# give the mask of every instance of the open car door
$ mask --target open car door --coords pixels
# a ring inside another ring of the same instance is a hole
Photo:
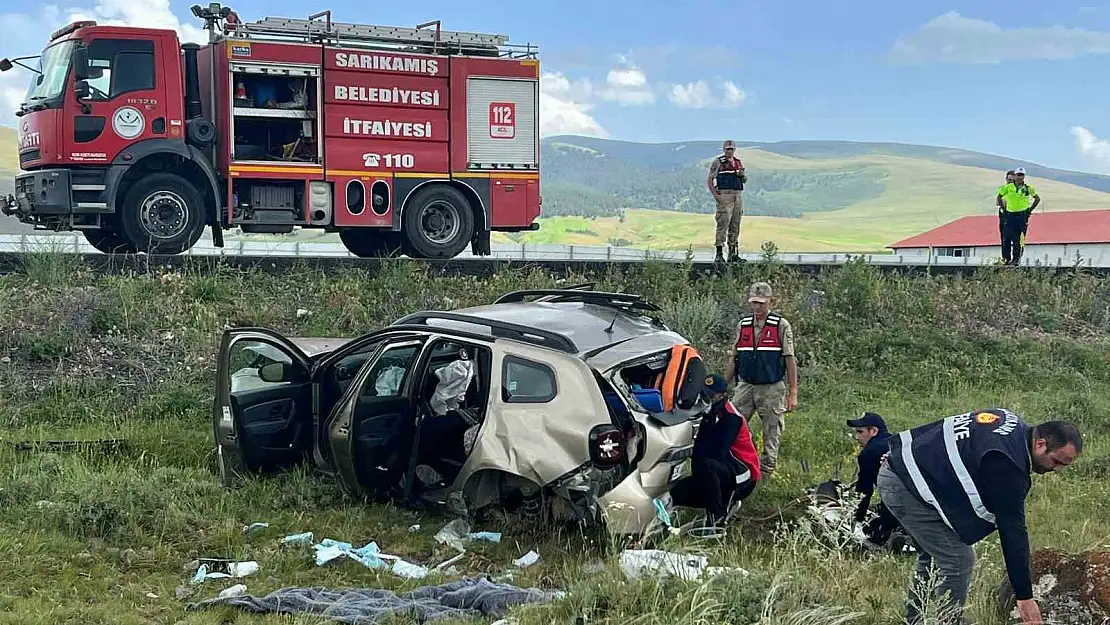
[[[427,334],[416,332],[390,338],[380,344],[371,357],[366,360],[325,422],[332,458],[342,483],[351,491],[375,500],[387,500],[404,477],[412,451],[415,428],[415,409],[412,386],[412,373],[427,339]]]
[[[247,474],[271,474],[290,469],[309,458],[313,444],[312,417],[312,393],[310,379],[310,359],[289,340],[270,330],[251,328],[230,330],[224,333],[220,344],[213,415],[214,434],[217,445],[217,459],[221,482],[226,486],[234,484]]]

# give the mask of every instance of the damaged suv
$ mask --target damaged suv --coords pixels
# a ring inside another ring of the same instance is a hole
[[[274,474],[307,463],[367,499],[474,515],[492,509],[588,524],[599,522],[616,534],[641,534],[656,520],[656,498],[670,509],[669,492],[691,454],[696,423],[709,406],[701,394],[707,370],[696,350],[658,317],[659,308],[634,295],[596,291],[588,284],[564,289],[515,291],[490,304],[451,311],[424,311],[408,315],[379,330],[353,339],[289,338],[261,327],[226,330],[220,344],[213,422],[221,482],[230,486],[246,475]]]

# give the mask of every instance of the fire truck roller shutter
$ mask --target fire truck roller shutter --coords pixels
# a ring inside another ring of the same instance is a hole
[[[468,168],[479,168],[504,171],[538,171],[538,153],[536,137],[538,130],[538,83],[537,79],[470,77],[467,81],[467,154]]]

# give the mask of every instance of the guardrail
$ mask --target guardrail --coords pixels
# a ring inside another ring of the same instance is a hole
[[[537,261],[642,262],[649,259],[684,263],[688,256],[686,251],[644,249],[640,248],[537,244],[493,244],[490,256],[473,256],[468,248],[456,260],[488,261],[493,260]],[[357,258],[340,243],[301,241],[274,241],[226,238],[224,247],[215,247],[210,238],[206,236],[182,255],[195,256],[341,258]],[[917,267],[927,266],[948,267],[987,266],[997,264],[993,258],[889,254],[817,253],[780,253],[774,258],[778,262],[795,265],[840,265],[852,258],[864,256],[867,263],[875,265]],[[99,254],[80,233],[55,233],[51,234],[0,234],[0,253],[20,253],[49,252],[79,254]],[[1070,267],[1076,264],[1026,255],[1022,260],[1022,265]],[[712,250],[694,250],[690,259],[698,263],[712,263],[715,257]],[[762,260],[764,255],[747,253],[740,256],[749,262]],[[1110,267],[1110,262],[1096,263],[1088,260],[1080,265],[1086,267]]]

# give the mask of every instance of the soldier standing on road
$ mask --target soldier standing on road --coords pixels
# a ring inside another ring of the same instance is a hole
[[[776,467],[785,413],[796,409],[798,382],[792,327],[788,321],[779,314],[771,312],[773,301],[771,286],[765,282],[757,282],[750,287],[748,300],[753,313],[743,317],[738,323],[733,366],[728,368],[726,378],[730,384],[736,379],[736,387],[733,402],[737,409],[748,419],[758,410],[761,422],[763,450],[760,461],[762,474],[769,477]]]
[[[742,192],[746,178],[744,165],[735,155],[735,144],[733,140],[726,140],[723,145],[724,154],[714,159],[710,167],[707,184],[716,202],[716,212],[715,217],[716,225],[715,238],[716,256],[715,261],[724,263],[723,248],[727,241],[729,248],[729,262],[739,261],[738,248],[739,230],[743,211]]]

